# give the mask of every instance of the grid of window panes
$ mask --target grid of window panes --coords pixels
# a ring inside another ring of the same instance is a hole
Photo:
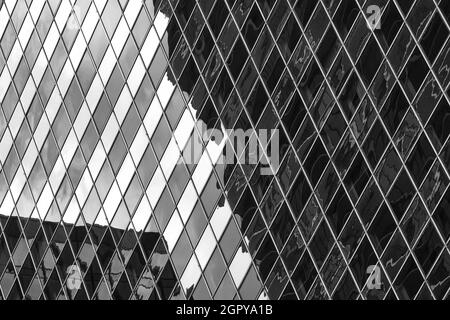
[[[0,9],[0,299],[449,299],[450,289],[450,110],[448,89],[450,82],[450,2],[439,0],[3,0]],[[246,163],[241,155],[234,165],[219,162],[230,142],[212,140],[203,134],[203,128],[246,130],[279,129],[281,166],[271,175],[261,175],[260,166]],[[193,140],[202,142],[202,148],[189,157]]]

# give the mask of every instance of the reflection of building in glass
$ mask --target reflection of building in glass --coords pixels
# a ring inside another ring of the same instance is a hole
[[[449,177],[448,84],[448,1],[404,1],[230,0],[152,0],[140,1],[96,0],[0,1],[0,299],[372,299],[449,298],[450,273],[449,236]],[[218,164],[229,141],[212,141],[202,135],[203,126],[220,130],[279,129],[281,168],[271,176],[260,175],[260,165],[252,165],[237,153],[235,165]],[[381,29],[369,29],[366,19],[369,6],[380,5]],[[204,147],[195,154],[195,166],[182,156],[193,139],[202,141]]]
[[[168,299],[178,282],[170,263],[168,264],[169,256],[165,250],[165,240],[156,232],[149,231],[136,233],[99,226],[90,226],[90,235],[89,240],[85,227],[59,224],[51,222],[42,222],[33,219],[27,222],[27,229],[23,236],[20,232],[20,226],[23,220],[1,217],[2,224],[8,223],[9,228],[0,242],[0,269],[4,275],[1,282],[2,290],[10,293],[10,298],[40,299],[63,299],[67,296],[73,299],[110,299],[109,289],[113,291],[113,299],[157,299],[156,289]],[[68,270],[75,270],[81,274],[81,283],[72,284]],[[12,260],[8,262],[8,247],[16,248]],[[24,297],[20,287],[30,288]],[[43,261],[36,269],[33,261]],[[173,292],[177,296],[180,287]],[[142,244],[142,250],[135,249]],[[63,282],[67,286],[60,286]],[[15,283],[16,276],[19,281]],[[137,289],[132,292],[132,287]],[[80,289],[80,285],[86,290]],[[18,275],[14,274],[17,269]]]

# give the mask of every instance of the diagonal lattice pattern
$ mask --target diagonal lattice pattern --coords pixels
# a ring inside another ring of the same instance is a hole
[[[450,175],[450,112],[448,87],[450,82],[450,4],[443,0],[109,0],[0,0],[0,299],[448,299],[450,295]],[[277,129],[280,134],[280,167],[270,176],[260,175],[260,165],[247,164],[230,141],[212,141],[202,133],[204,128],[245,130]],[[229,145],[239,161],[224,166],[220,160]],[[194,152],[195,165],[186,156],[192,141],[200,140],[202,147]],[[374,7],[378,24],[370,25]]]

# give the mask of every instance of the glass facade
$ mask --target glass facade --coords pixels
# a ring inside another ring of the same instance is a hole
[[[0,0],[0,299],[172,299],[176,300],[375,299],[448,299],[450,295],[450,88],[450,1],[442,0]]]

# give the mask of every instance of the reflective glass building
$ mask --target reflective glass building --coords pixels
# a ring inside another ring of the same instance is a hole
[[[10,0],[0,0],[0,299],[247,299],[448,299],[450,295],[450,90],[450,2],[446,0]]]

